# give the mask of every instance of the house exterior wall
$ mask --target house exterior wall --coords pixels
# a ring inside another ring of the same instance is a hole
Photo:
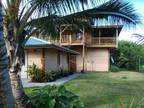
[[[58,66],[59,68],[58,63],[58,51],[54,49],[46,49],[45,52],[45,70],[54,70],[54,71],[58,70]]]
[[[26,67],[29,66],[33,65],[33,63],[37,65],[40,69],[41,68],[45,67],[45,70],[52,70],[56,71],[57,70],[61,67],[63,68],[61,69],[67,70],[69,69],[68,60],[68,53],[62,52],[57,51],[59,50],[53,49],[44,49],[44,59],[43,58],[43,53],[42,49],[29,49],[25,50],[27,51],[27,58],[24,59],[28,59],[27,64],[28,65],[24,68],[28,68]],[[43,64],[46,65],[44,67]],[[43,59],[44,61],[44,63],[43,63]]]
[[[61,69],[68,70],[68,66],[69,68],[68,63],[68,54],[66,53],[61,52],[60,55],[60,66],[63,68]]]
[[[48,49],[46,50],[45,51],[45,70],[54,70],[55,71],[59,69],[60,67],[65,70],[68,70],[67,53],[61,52],[57,51],[59,50],[53,49]]]
[[[90,48],[86,48],[85,51],[85,70],[90,71],[95,71],[102,72],[109,71],[109,49],[104,49]],[[83,61],[82,57],[83,55],[82,51],[82,47],[80,47],[76,46],[78,47],[73,47],[72,49],[77,51],[81,54],[76,56],[77,66],[77,71],[79,71],[79,72],[83,70]]]
[[[29,49],[27,50],[28,52],[27,51],[28,56],[27,54],[28,58],[28,66],[33,65],[33,62],[35,64],[40,68],[42,68],[43,67],[42,62],[42,49]]]
[[[86,59],[87,63],[86,66],[87,64],[87,71],[109,71],[109,50],[107,49],[100,49],[90,48],[88,49],[87,50],[87,55],[86,53],[87,57],[87,61]]]

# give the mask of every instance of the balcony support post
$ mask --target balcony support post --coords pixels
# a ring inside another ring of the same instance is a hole
[[[72,41],[72,35],[70,35],[69,40],[69,45],[71,45]]]
[[[83,37],[83,69],[82,71],[84,74],[85,70],[85,35],[84,37],[85,33],[85,29],[83,25],[83,31],[82,29]]]
[[[62,42],[62,37],[61,26],[60,28],[60,46]]]
[[[116,47],[118,47],[118,37],[119,33],[118,32],[118,28],[116,28],[116,40],[115,38],[116,43]]]
[[[101,45],[101,38],[100,35],[101,37],[101,32],[99,28],[99,45]]]

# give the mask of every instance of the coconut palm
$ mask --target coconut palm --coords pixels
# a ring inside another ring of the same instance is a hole
[[[0,108],[14,108],[14,99],[12,93],[12,91],[10,83],[9,72],[8,65],[9,63],[7,54],[6,47],[3,35],[3,24],[2,22],[3,18],[2,13],[2,9],[1,0],[0,3]]]
[[[28,98],[25,94],[22,84],[20,76],[21,68],[24,63],[24,45],[31,35],[37,32],[40,33],[45,34],[48,36],[54,36],[58,35],[59,27],[62,24],[68,23],[69,24],[74,24],[80,26],[84,24],[87,25],[92,24],[90,23],[96,19],[103,19],[112,20],[111,23],[118,21],[122,22],[122,23],[127,25],[134,24],[134,25],[138,23],[139,22],[139,18],[135,12],[132,6],[128,3],[123,2],[120,0],[111,0],[107,2],[102,2],[105,4],[99,5],[97,4],[102,3],[98,0],[6,0],[6,3],[4,4],[5,18],[4,16],[5,21],[4,22],[5,28],[6,42],[8,46],[8,52],[10,60],[10,73],[12,85],[13,93],[17,104],[19,108],[25,104],[28,104],[27,107],[30,108]],[[90,6],[94,6],[93,7],[92,9],[87,9],[85,8]]]
[[[136,39],[136,41],[134,41],[138,44],[143,44],[144,42],[144,35],[139,34],[135,33],[133,35]]]

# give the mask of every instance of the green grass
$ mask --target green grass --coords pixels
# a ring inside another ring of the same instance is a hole
[[[124,72],[112,73],[86,73],[81,75],[80,77],[65,84],[67,89],[75,93],[80,96],[81,100],[84,102],[86,107],[89,108],[123,108],[121,103],[123,103],[127,106],[130,105],[131,102],[134,98],[134,105],[136,105],[144,96],[144,74],[142,73],[123,71]],[[32,89],[25,89],[29,96],[30,95],[32,94]],[[143,106],[139,108],[144,108],[144,106]],[[126,108],[130,108],[128,107],[123,107]]]
[[[137,104],[144,96],[144,74],[135,72],[119,72],[117,73],[88,73],[84,74],[78,78],[66,84],[67,89],[68,89],[72,91],[80,96],[82,100],[85,104],[87,108],[121,108],[122,104],[120,103],[124,103],[127,107],[131,102],[133,98],[134,100],[134,104]],[[143,107],[140,108],[144,108],[144,105]]]

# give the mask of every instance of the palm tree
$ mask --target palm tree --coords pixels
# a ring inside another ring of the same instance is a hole
[[[136,39],[135,40],[137,41],[134,41],[138,44],[143,44],[144,42],[144,35],[139,34],[135,33],[133,35]]]
[[[3,21],[2,11],[2,5],[0,0],[0,108],[14,108],[14,99],[12,93],[11,84],[10,86],[9,70],[8,68],[9,62],[6,49],[5,43],[3,35],[3,26],[2,19]]]
[[[54,36],[58,34],[59,29],[58,29],[61,24],[69,23],[78,25],[89,24],[94,20],[92,19],[102,19],[113,20],[112,22],[120,21],[128,25],[132,24],[136,25],[139,21],[139,18],[135,12],[132,6],[128,3],[123,2],[120,0],[111,0],[99,6],[97,5],[101,2],[98,0],[48,0],[6,0],[4,7],[5,14],[4,21],[6,37],[6,42],[8,46],[8,52],[10,60],[10,73],[13,93],[18,107],[20,108],[22,106],[29,103],[28,98],[25,94],[22,84],[20,76],[21,68],[24,63],[24,45],[31,35],[37,32],[44,34],[46,34],[49,36]],[[86,9],[90,4],[94,8],[90,9]],[[85,20],[79,20],[81,19],[87,19]],[[30,108],[29,104],[27,107]],[[72,14],[69,13],[74,13]]]

